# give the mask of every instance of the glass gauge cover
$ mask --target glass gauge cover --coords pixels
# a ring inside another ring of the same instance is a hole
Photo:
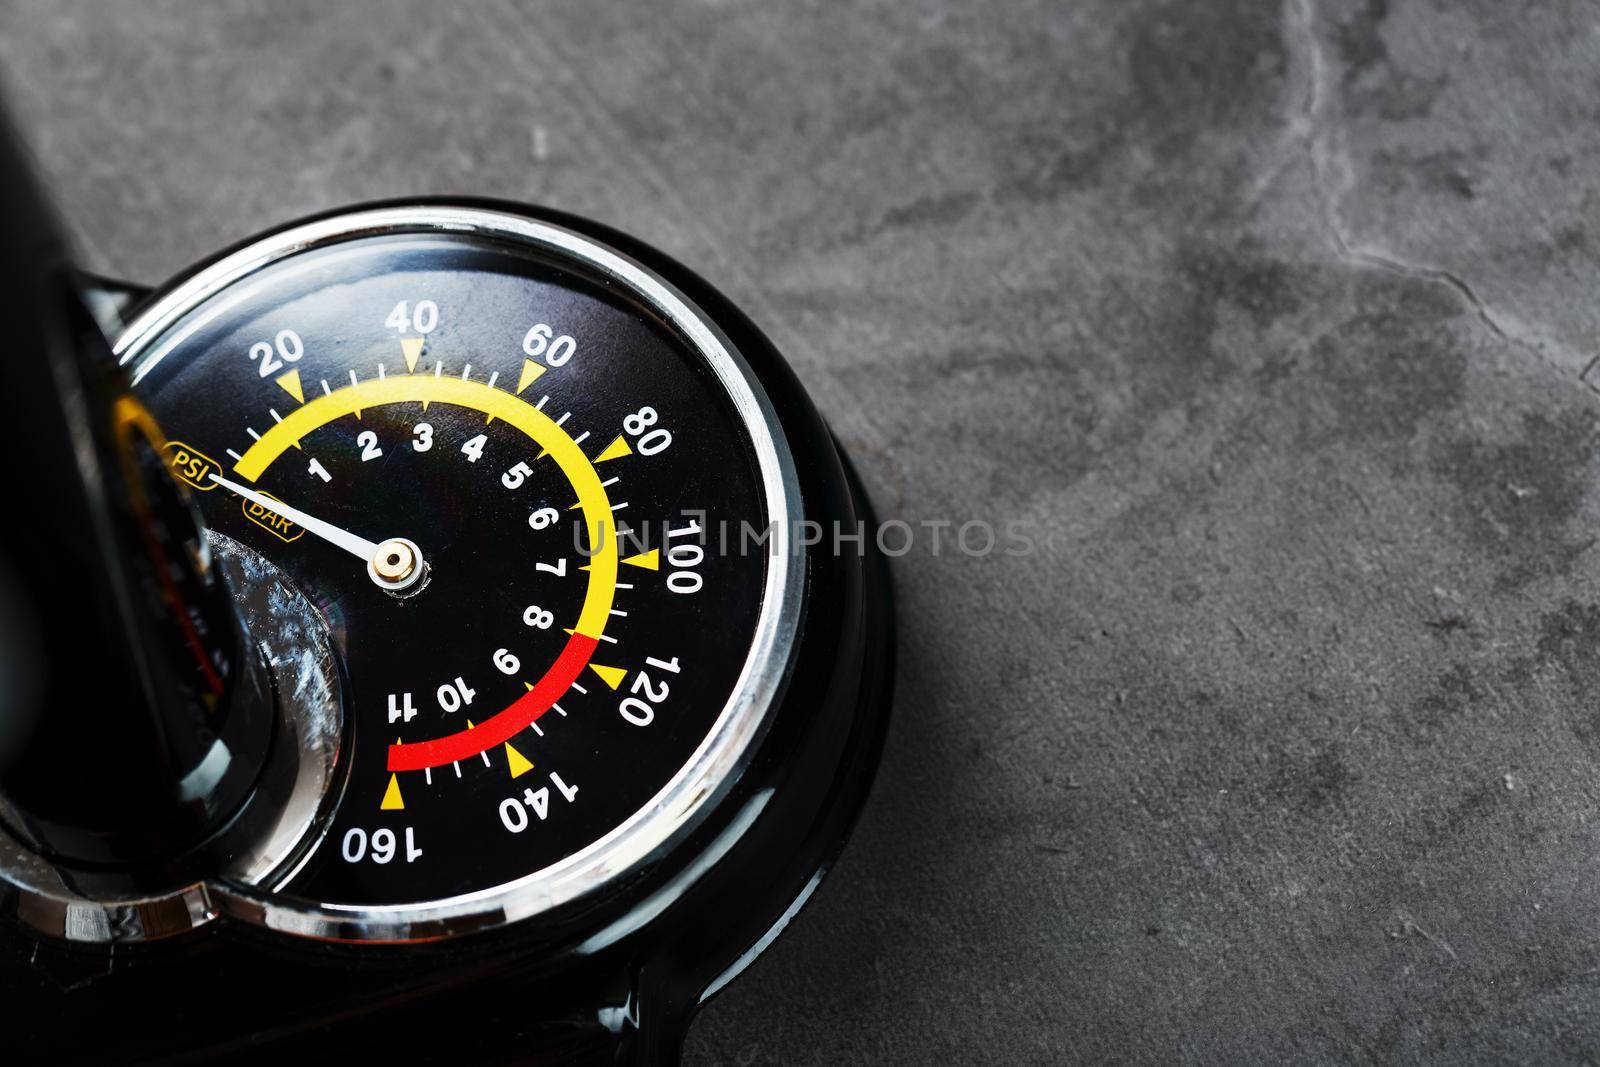
[[[552,225],[478,210],[442,208],[349,216],[237,252],[159,302],[124,339],[121,354],[167,435],[170,465],[190,487],[211,530],[258,552],[313,602],[327,622],[347,676],[346,782],[325,832],[276,887],[283,896],[364,913],[525,892],[527,909],[561,901],[627,868],[695,814],[759,731],[763,706],[780,683],[795,625],[795,576],[789,542],[794,473],[765,396],[714,327],[658,276],[589,239]]]

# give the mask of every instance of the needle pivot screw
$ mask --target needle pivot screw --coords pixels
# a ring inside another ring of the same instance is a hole
[[[369,576],[381,589],[396,595],[406,595],[420,589],[420,581],[426,575],[427,567],[419,547],[408,538],[394,537],[380,542],[368,562],[367,568]]]

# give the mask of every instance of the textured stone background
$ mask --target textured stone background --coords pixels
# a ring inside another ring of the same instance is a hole
[[[1388,0],[782,3],[248,3],[0,4],[0,52],[12,93],[96,267],[151,282],[224,243],[300,213],[376,196],[460,191],[530,199],[600,218],[669,250],[731,293],[784,348],[857,459],[885,515],[910,521],[1020,518],[1053,535],[1039,555],[977,559],[919,551],[897,562],[903,655],[897,715],[877,790],[842,864],[800,922],[694,1026],[691,1064],[1019,1064],[1060,1060],[1578,1060],[1600,1055],[1600,784],[1597,403],[1584,374],[1595,354],[1600,10],[1580,0]]]

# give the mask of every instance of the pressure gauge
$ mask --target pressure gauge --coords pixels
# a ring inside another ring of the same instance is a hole
[[[346,966],[375,967],[400,991],[405,969],[481,967],[514,945],[543,983],[619,967],[634,978],[662,957],[686,961],[669,997],[678,1031],[689,1007],[737,973],[814,889],[861,802],[883,733],[889,676],[888,596],[859,487],[789,372],[749,322],[689,271],[638,243],[582,220],[498,202],[379,204],[297,223],[240,245],[146,298],[113,346],[138,401],[159,428],[159,453],[204,520],[207,545],[268,668],[281,720],[270,745],[297,768],[251,803],[273,810],[270,833],[232,837],[223,859],[192,861],[164,892],[118,888],[114,879],[12,877],[35,916],[120,907],[133,917],[82,939],[161,943],[216,925],[270,940],[279,952],[333,942]],[[182,919],[146,922],[162,900],[182,900]]]
[[[210,528],[273,562],[328,620],[348,678],[349,780],[327,833],[280,889],[334,914],[360,916],[362,935],[492,908],[524,913],[571,898],[635,864],[693,816],[739,766],[782,684],[799,628],[804,572],[792,542],[801,507],[793,457],[763,386],[714,324],[657,275],[597,241],[551,223],[482,209],[436,206],[371,210],[290,230],[245,248],[192,278],[143,314],[118,346]]]

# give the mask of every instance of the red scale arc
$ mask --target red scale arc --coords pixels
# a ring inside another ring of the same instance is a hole
[[[387,768],[390,772],[422,770],[468,759],[510,739],[541,717],[570,687],[588,663],[598,643],[596,638],[574,633],[550,668],[528,692],[501,711],[470,729],[424,742],[389,745]]]

